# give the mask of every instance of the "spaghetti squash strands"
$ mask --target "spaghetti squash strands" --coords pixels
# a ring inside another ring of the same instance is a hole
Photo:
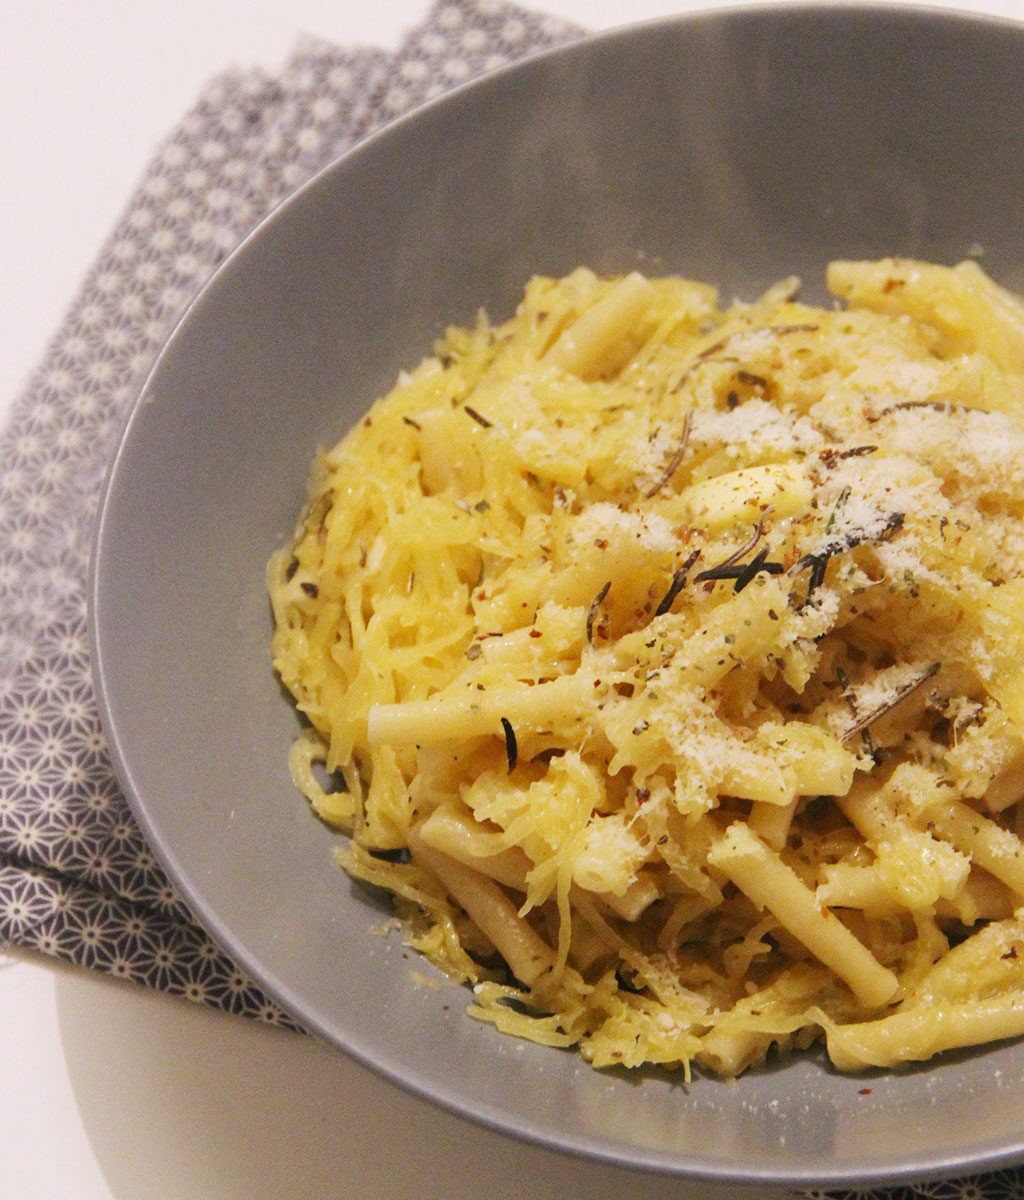
[[[1024,309],[971,263],[950,267],[892,259],[829,266],[836,307],[805,306],[788,279],[753,302],[719,306],[713,287],[679,278],[600,278],[587,270],[530,281],[511,320],[452,329],[338,445],[318,457],[295,536],[270,562],[275,667],[309,724],[292,753],[294,777],[318,816],[344,832],[338,856],[348,872],[391,890],[409,942],[455,979],[473,985],[472,1015],[507,1033],[577,1050],[596,1066],[652,1064],[730,1074],[822,1038],[837,1067],[889,1066],[1024,1031]],[[318,764],[344,781],[342,791],[328,789]]]

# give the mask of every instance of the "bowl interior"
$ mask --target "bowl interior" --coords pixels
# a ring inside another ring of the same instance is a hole
[[[293,529],[314,448],[333,442],[449,322],[470,322],[479,306],[507,316],[531,273],[562,274],[583,263],[601,272],[687,273],[749,298],[783,275],[801,274],[811,299],[822,299],[821,273],[829,258],[900,254],[950,262],[975,254],[1001,283],[1024,292],[1024,28],[935,11],[803,7],[725,12],[664,21],[586,40],[493,75],[403,119],[329,168],[270,218],[224,266],[175,333],[146,384],[111,473],[98,531],[91,594],[94,664],[107,730],[124,787],[156,852],[214,937],[306,1026],[428,1097],[512,1133],[623,1163],[709,1177],[804,1182],[890,1179],[1009,1159],[1021,1153],[1024,1104],[1017,1091],[1024,1047],[1007,1046],[888,1076],[840,1078],[813,1056],[746,1076],[737,1084],[594,1072],[569,1054],[513,1042],[464,1016],[464,993],[416,986],[398,942],[379,936],[380,904],[349,881],[331,860],[332,835],[312,819],[289,779],[285,757],[298,722],[270,669],[265,561]]]

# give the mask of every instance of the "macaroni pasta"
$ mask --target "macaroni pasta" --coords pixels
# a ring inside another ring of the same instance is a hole
[[[318,455],[297,534],[270,562],[275,666],[309,725],[292,749],[292,774],[320,817],[347,834],[338,858],[351,875],[392,892],[409,942],[473,992],[470,1013],[505,1032],[574,1048],[596,1066],[654,1064],[734,1076],[767,1055],[823,1040],[836,1067],[886,1066],[1024,1032],[1024,310],[971,262],[950,268],[894,259],[829,265],[834,308],[804,305],[791,278],[753,302],[720,307],[712,287],[678,278],[599,278],[587,270],[531,281],[513,319],[454,329],[334,448]]]

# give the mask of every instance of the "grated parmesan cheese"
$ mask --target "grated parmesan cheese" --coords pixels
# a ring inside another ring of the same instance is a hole
[[[578,1052],[595,1067],[645,1065],[734,1075],[823,1036],[838,1068],[884,1067],[1024,1031],[1024,308],[977,269],[890,260],[830,264],[829,286],[845,303],[829,310],[800,304],[788,279],[755,301],[720,308],[710,286],[682,279],[600,278],[590,270],[530,282],[512,320],[454,330],[317,465],[296,534],[270,564],[275,666],[310,727],[291,749],[291,772],[316,814],[344,833],[337,856],[350,875],[392,892],[406,941],[473,994],[469,1012],[502,1031]],[[326,792],[321,767],[344,778],[345,790]]]

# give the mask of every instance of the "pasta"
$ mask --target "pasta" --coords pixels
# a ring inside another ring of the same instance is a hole
[[[596,1067],[653,1065],[734,1076],[765,1059],[822,1041],[836,1068],[887,1067],[1024,1032],[1024,308],[970,261],[952,267],[891,258],[829,265],[830,308],[801,303],[796,279],[783,280],[754,301],[721,306],[712,286],[679,278],[600,278],[583,267],[561,279],[533,278],[511,320],[452,329],[336,447],[318,454],[296,533],[269,563],[274,665],[307,723],[290,754],[293,777],[318,816],[342,832],[337,857],[352,877],[391,892],[408,942],[472,992],[469,1013],[505,1032],[577,1051]]]

